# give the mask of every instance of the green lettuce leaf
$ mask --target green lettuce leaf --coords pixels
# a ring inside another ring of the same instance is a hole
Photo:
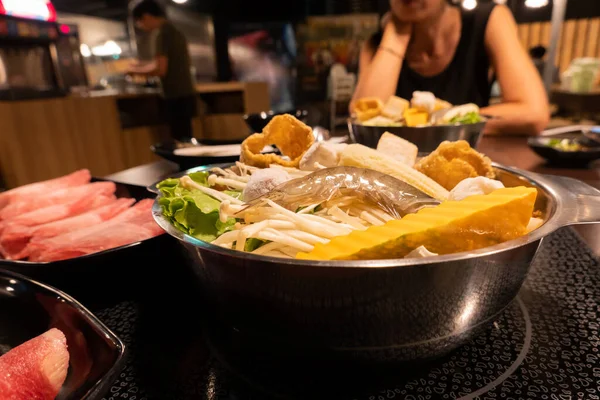
[[[474,124],[482,121],[482,118],[479,113],[475,112],[470,112],[463,115],[458,115],[451,119],[449,123],[470,124]]]
[[[244,250],[247,252],[251,252],[268,243],[269,242],[260,239],[254,238],[250,238],[246,241]]]
[[[193,172],[188,174],[188,175],[192,180],[201,185],[209,187],[208,186],[208,176],[210,175],[209,171],[196,171],[198,172]]]
[[[159,201],[164,216],[169,219],[176,228],[189,235],[204,241],[211,242],[222,234],[233,229],[237,219],[230,218],[224,223],[219,220],[219,211],[220,201],[198,190],[189,190],[181,186],[178,179],[167,179],[157,185],[162,195]],[[193,180],[202,185],[207,186],[208,171],[200,171],[189,175]],[[234,192],[239,195],[242,193]]]

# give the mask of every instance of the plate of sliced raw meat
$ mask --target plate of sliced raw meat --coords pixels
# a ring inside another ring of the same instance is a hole
[[[123,367],[125,347],[121,340],[80,304],[68,295],[53,288],[0,268],[0,399],[28,400],[33,399],[83,400],[101,398]]]
[[[0,267],[24,274],[72,292],[70,287],[62,283],[67,278],[72,282],[78,281],[78,286],[82,286],[81,277],[98,283],[97,274],[112,275],[119,265],[118,275],[126,275],[126,269],[158,261],[158,250],[166,251],[168,244],[161,228],[154,222],[151,211],[153,200],[152,195],[144,188],[93,178],[88,170],[80,170],[65,176],[20,187],[0,193]]]

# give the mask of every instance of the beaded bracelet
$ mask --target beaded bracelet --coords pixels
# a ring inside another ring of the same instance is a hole
[[[383,50],[397,57],[402,60],[404,57],[402,54],[388,47],[383,46],[379,46],[379,49]]]

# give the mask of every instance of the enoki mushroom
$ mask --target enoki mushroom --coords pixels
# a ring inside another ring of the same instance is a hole
[[[334,237],[348,234],[354,230],[364,230],[373,225],[382,225],[394,218],[377,207],[363,202],[354,195],[342,195],[321,203],[311,204],[295,213],[268,199],[263,206],[249,208],[240,200],[219,191],[202,186],[185,176],[181,183],[186,187],[200,190],[220,201],[219,218],[223,223],[230,218],[238,218],[233,230],[225,233],[211,243],[226,248],[244,251],[249,239],[259,239],[266,243],[252,251],[253,254],[292,258],[299,252],[311,252],[317,243],[326,243]],[[252,174],[259,169],[248,166],[238,161],[233,169],[212,168],[208,180],[209,186],[217,185],[243,191]],[[312,172],[275,165],[270,167],[284,169],[292,178],[304,177]]]

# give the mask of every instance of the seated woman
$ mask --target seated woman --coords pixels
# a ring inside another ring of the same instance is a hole
[[[383,29],[366,42],[361,51],[359,77],[353,101],[366,97],[377,97],[385,102],[390,96],[395,95],[410,100],[414,91],[431,91],[438,97],[455,105],[473,103],[481,107],[481,113],[498,117],[487,122],[485,134],[537,134],[546,128],[550,114],[547,95],[537,69],[519,40],[515,21],[509,8],[491,3],[480,3],[475,10],[469,11],[450,5],[447,0],[390,0],[391,10],[382,20]],[[489,106],[491,86],[494,76],[499,81],[502,95],[502,103]]]

